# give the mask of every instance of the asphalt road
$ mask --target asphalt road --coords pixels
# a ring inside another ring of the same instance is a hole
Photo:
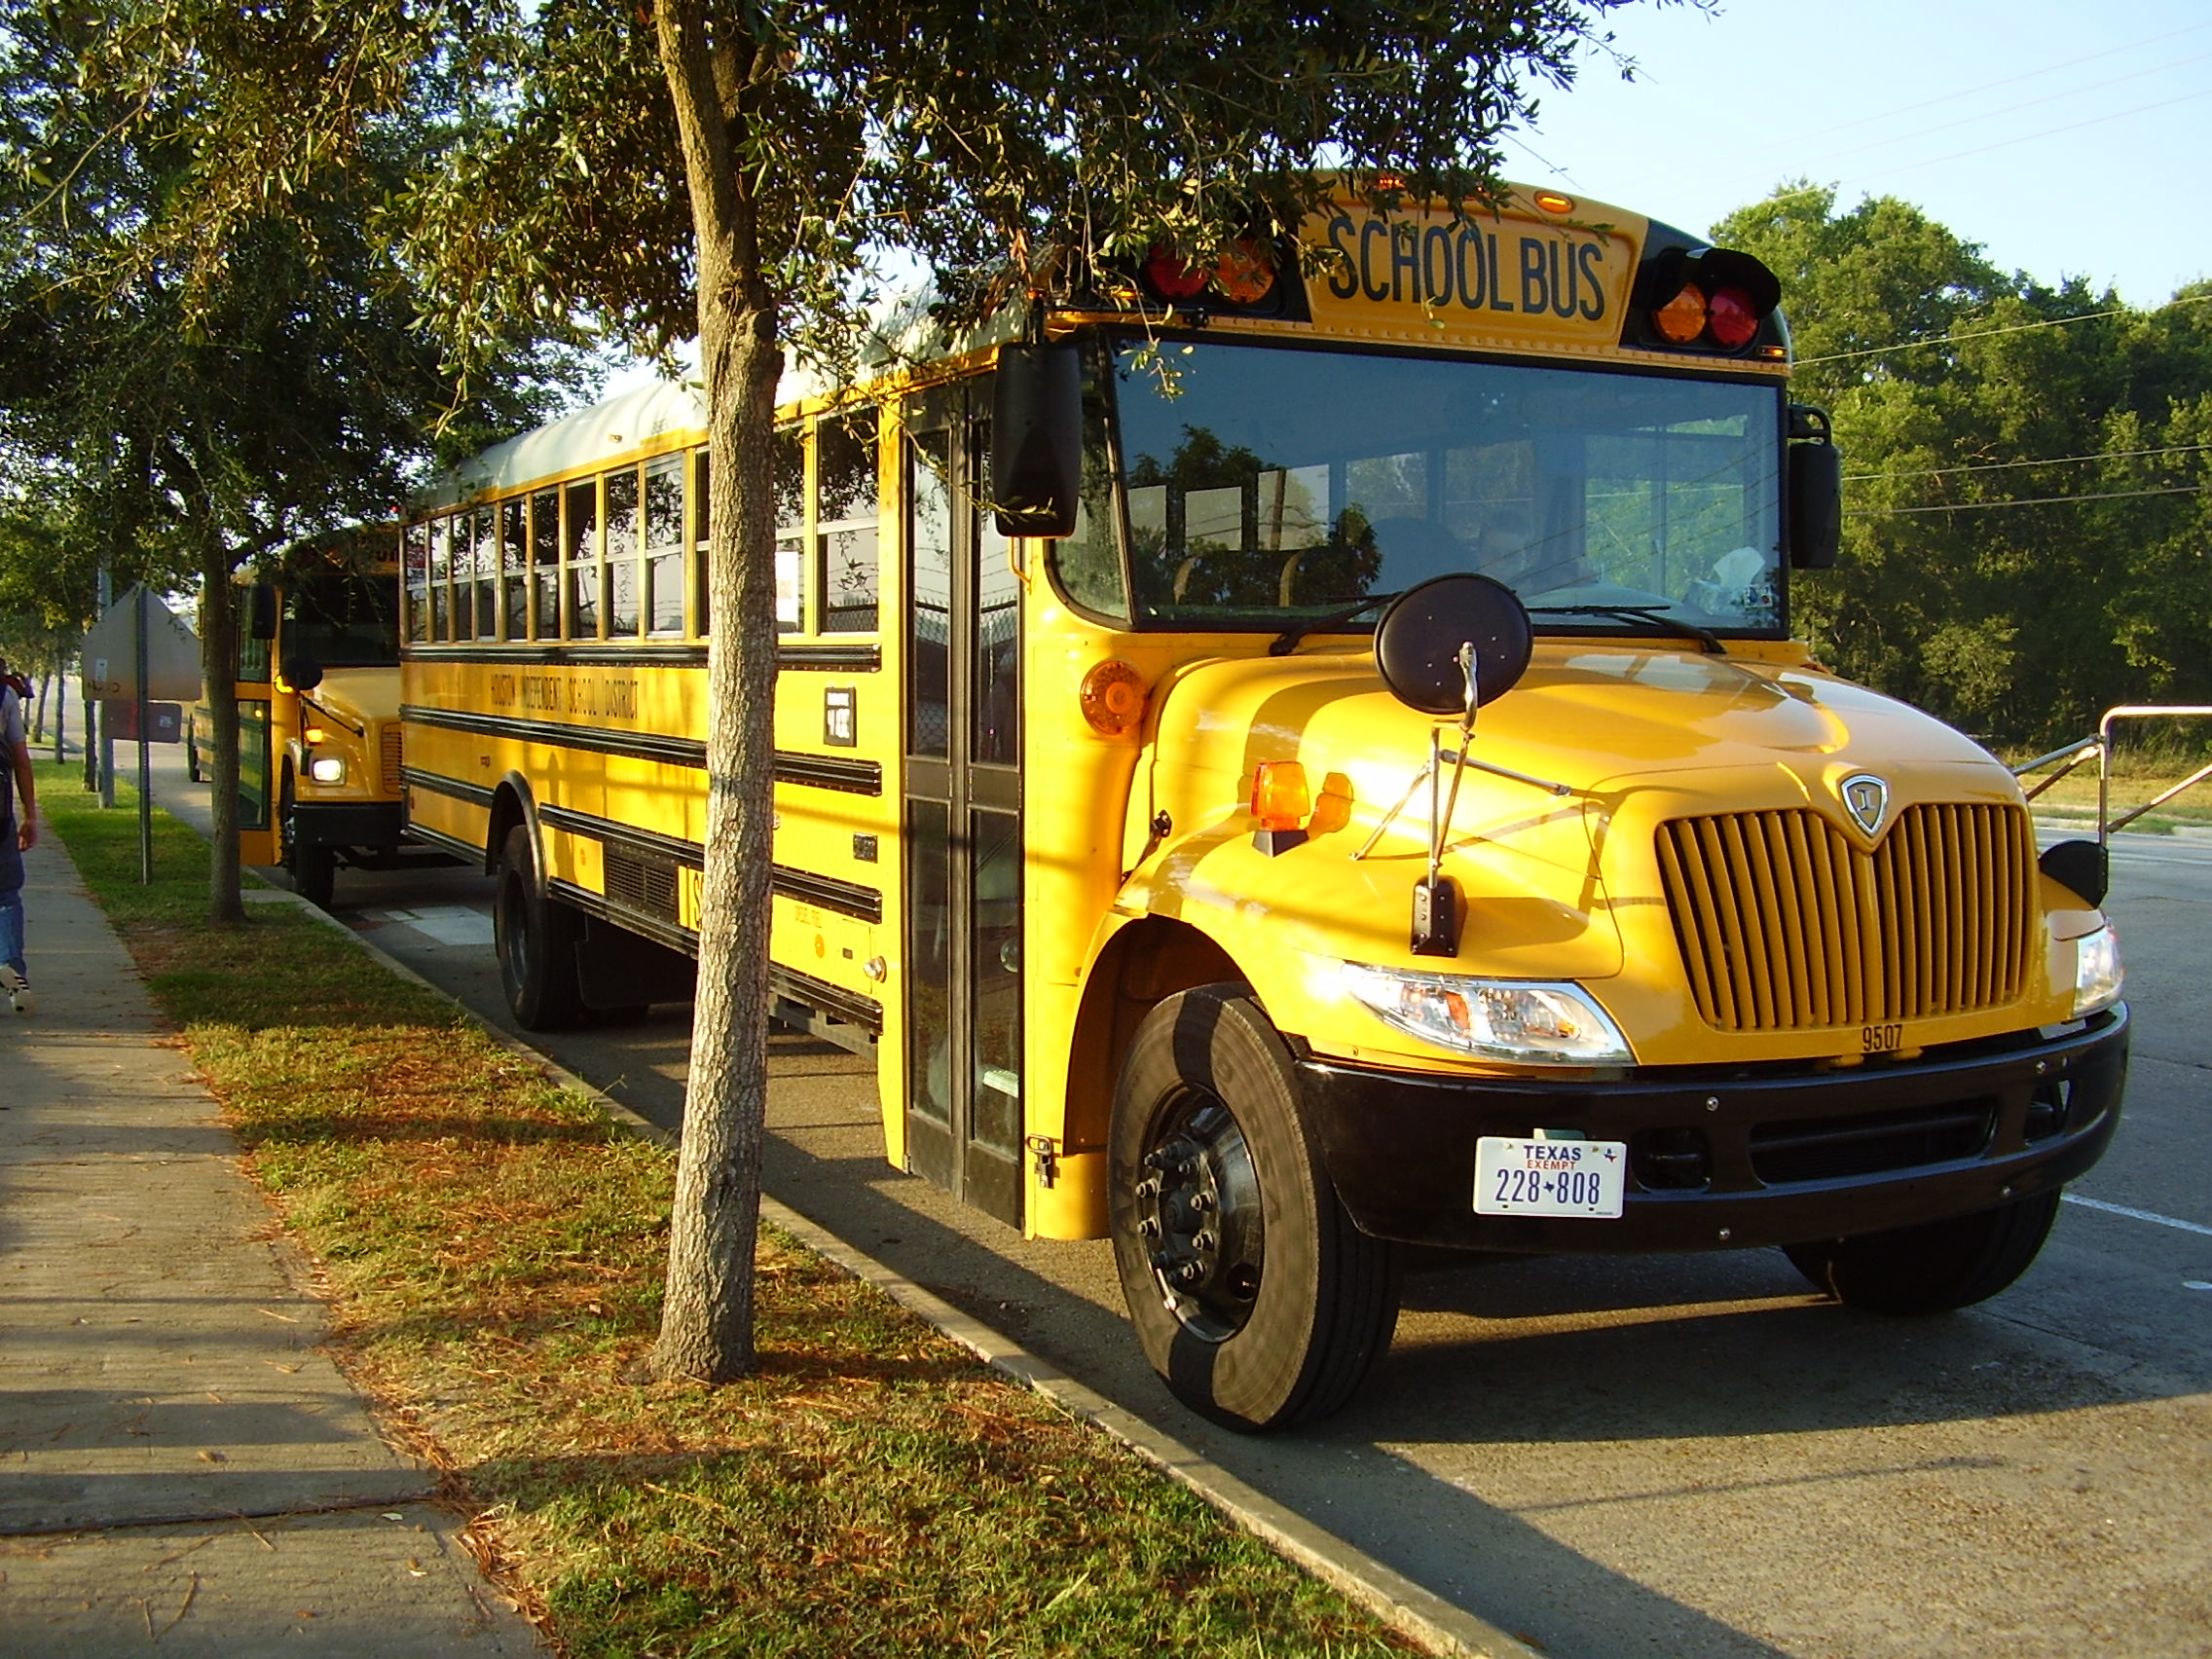
[[[2071,1191],[2054,1239],[2019,1285],[1976,1309],[1925,1321],[1885,1321],[1818,1301],[1777,1252],[1440,1265],[1413,1277],[1390,1357],[1353,1407],[1314,1431],[1260,1441],[1222,1432],[1176,1407],[1149,1373],[1124,1323],[1107,1245],[1030,1243],[883,1163],[872,1075],[861,1061],[803,1038],[778,1038],[767,1184],[773,1195],[1429,1589],[1551,1653],[1581,1659],[1856,1659],[1970,1654],[2180,1659],[2212,1653],[2212,841],[2126,835],[2116,845],[2114,897],[2137,1024],[2126,1120],[2108,1159]],[[406,875],[339,874],[342,917],[495,1024],[511,1029],[490,950],[489,881],[460,869]],[[649,1119],[676,1124],[688,1038],[683,1009],[662,1009],[640,1027],[530,1041]],[[204,824],[204,793],[166,751],[154,768],[158,797]]]

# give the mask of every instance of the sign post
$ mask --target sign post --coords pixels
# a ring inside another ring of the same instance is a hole
[[[152,882],[151,783],[149,743],[153,723],[148,701],[157,698],[195,701],[201,694],[200,653],[196,637],[141,583],[109,608],[88,633],[82,649],[87,693],[102,701],[102,746],[111,756],[112,719],[119,704],[131,716],[138,748],[141,882]],[[112,760],[103,766],[103,777],[109,781],[104,802],[112,805]]]

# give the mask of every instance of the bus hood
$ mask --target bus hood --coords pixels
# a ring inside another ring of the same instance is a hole
[[[1540,644],[1522,682],[1480,713],[1450,822],[1442,867],[1463,894],[1466,942],[1454,971],[1597,979],[1620,974],[1625,956],[1618,903],[1646,903],[1654,888],[1652,836],[1657,821],[1685,814],[1810,807],[1848,823],[1843,782],[1865,774],[1883,781],[1889,823],[1913,800],[2018,800],[2009,773],[1976,745],[1920,712],[1794,661],[1565,642]],[[1430,794],[1424,776],[1433,732],[1442,738],[1448,794],[1458,722],[1434,720],[1395,701],[1363,651],[1198,662],[1155,689],[1153,752],[1131,798],[1128,906],[1238,932],[1265,913],[1268,936],[1324,958],[1409,963],[1409,893],[1426,869]],[[1256,767],[1267,761],[1298,761],[1313,803],[1304,841],[1292,847],[1259,836],[1249,804]]]
[[[400,700],[400,670],[395,666],[384,667],[349,667],[329,669],[313,690],[301,693],[306,701],[353,726],[362,728],[397,718]]]

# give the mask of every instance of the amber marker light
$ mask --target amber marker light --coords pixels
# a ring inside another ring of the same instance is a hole
[[[310,745],[319,745],[327,739],[327,731],[322,727],[315,725],[310,725],[304,729],[302,735],[306,743]]]
[[[1238,242],[1222,255],[1213,272],[1213,283],[1226,298],[1235,305],[1252,305],[1266,297],[1274,284],[1274,272],[1251,242]]]
[[[1680,345],[1696,341],[1704,332],[1709,314],[1705,294],[1694,285],[1687,285],[1653,313],[1653,324],[1662,337],[1671,343]]]
[[[1267,761],[1257,765],[1251,795],[1251,811],[1261,830],[1287,830],[1303,829],[1312,810],[1310,792],[1303,765],[1295,761]]]
[[[1572,212],[1575,206],[1574,200],[1555,192],[1539,191],[1533,195],[1532,200],[1535,205],[1544,211],[1557,215],[1563,215]]]
[[[1147,690],[1136,669],[1122,660],[1110,659],[1094,665],[1082,680],[1079,695],[1085,720],[1102,736],[1123,737],[1136,729],[1143,718]]]

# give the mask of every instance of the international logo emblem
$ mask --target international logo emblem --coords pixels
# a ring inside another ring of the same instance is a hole
[[[1886,818],[1889,801],[1889,787],[1883,779],[1870,774],[1857,774],[1842,780],[1840,793],[1843,803],[1852,820],[1870,837],[1877,835]]]

